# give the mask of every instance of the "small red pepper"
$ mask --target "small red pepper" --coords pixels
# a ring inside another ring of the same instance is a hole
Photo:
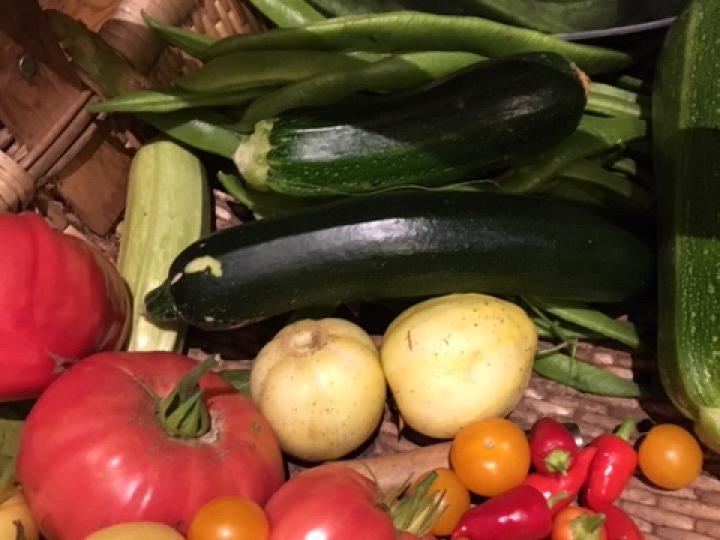
[[[605,527],[608,536],[607,540],[644,540],[644,536],[637,525],[631,517],[627,515],[624,511],[616,506],[611,505],[606,507],[603,511],[606,518]]]
[[[591,464],[595,457],[597,449],[590,447],[585,447],[579,451],[572,466],[565,475],[545,475],[537,473],[531,473],[523,480],[523,485],[528,485],[541,492],[550,505],[552,515],[555,515],[568,506],[576,499],[587,479]]]
[[[451,537],[452,540],[464,539],[471,540],[496,540],[500,539],[515,540],[541,540],[550,535],[552,528],[552,515],[547,502],[541,493],[532,487],[525,485],[521,485],[488,500],[483,503],[470,509],[463,515]]]
[[[582,494],[584,504],[593,510],[601,512],[618,499],[636,470],[637,462],[637,453],[629,441],[630,437],[635,429],[635,422],[631,419],[625,421],[615,433],[600,435],[587,446],[596,448],[597,452],[591,465],[588,480]]]
[[[566,473],[570,468],[578,452],[578,448],[573,436],[567,428],[553,418],[545,417],[538,420],[532,427],[529,437],[531,452],[532,462],[538,472],[543,474]]]

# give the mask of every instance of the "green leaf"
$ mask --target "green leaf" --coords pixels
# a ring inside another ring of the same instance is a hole
[[[20,437],[21,431],[24,421],[21,419],[0,418],[0,491],[15,481],[15,462],[20,446]]]
[[[236,370],[226,370],[219,372],[220,376],[242,394],[250,397],[250,381],[251,369],[238,369]]]
[[[577,360],[565,354],[556,353],[549,355],[537,356],[534,365],[535,372],[548,379],[584,392],[598,395],[614,397],[637,398],[647,396],[646,392],[634,381],[620,377],[610,372],[582,361]]]

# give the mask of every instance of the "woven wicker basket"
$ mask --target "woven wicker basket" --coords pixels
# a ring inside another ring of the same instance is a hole
[[[41,8],[57,8],[83,21],[150,78],[164,84],[180,73],[196,69],[197,63],[173,48],[165,48],[142,24],[139,10],[144,10],[163,22],[181,25],[218,37],[236,33],[261,31],[267,24],[251,7],[238,0],[44,0],[39,7],[34,0],[9,0],[9,16],[0,21],[0,54],[4,54],[2,76],[4,94],[0,95],[0,211],[33,208],[45,215],[55,227],[86,237],[113,259],[122,218],[127,168],[134,149],[143,141],[142,129],[114,118],[90,117],[82,108],[96,96],[71,69],[43,20]],[[620,505],[634,517],[648,539],[696,540],[720,537],[720,456],[707,454],[706,472],[689,488],[672,492],[657,491],[637,477],[625,492]],[[644,401],[590,396],[539,378],[534,378],[523,400],[510,417],[527,429],[539,416],[546,415],[577,424],[583,437],[591,437],[616,426],[625,418],[635,418],[645,427],[659,421],[685,422],[678,412],[668,401]],[[270,325],[255,325],[239,331],[191,335],[189,355],[200,357],[210,352],[221,353],[226,362],[244,364],[277,329]],[[652,359],[633,356],[625,350],[585,346],[578,351],[581,358],[623,376],[644,379],[657,377]],[[360,457],[415,451],[421,444],[399,431],[389,412],[385,422]],[[228,196],[216,191],[216,227],[224,227],[238,223]],[[303,468],[298,464],[291,464],[291,472]]]

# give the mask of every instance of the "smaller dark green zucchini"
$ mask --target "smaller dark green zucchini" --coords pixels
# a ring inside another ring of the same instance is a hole
[[[189,246],[173,261],[166,282],[146,296],[146,311],[157,321],[181,320],[205,329],[224,329],[305,307],[384,298],[416,297],[457,292],[477,292],[562,298],[591,302],[618,302],[641,293],[653,279],[654,256],[650,248],[635,235],[587,207],[563,201],[508,194],[475,192],[405,192],[357,197],[323,205],[282,218],[267,219],[219,231]]]
[[[352,104],[292,111],[258,122],[253,133],[237,147],[234,159],[240,173],[254,188],[303,197],[363,194],[409,185],[440,186],[465,178],[476,178],[506,168],[519,160],[546,150],[571,134],[577,127],[586,103],[586,89],[580,73],[564,57],[551,53],[527,53],[476,64],[417,91],[361,100]]]

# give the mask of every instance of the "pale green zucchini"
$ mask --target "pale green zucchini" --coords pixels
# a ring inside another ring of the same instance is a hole
[[[192,154],[172,141],[156,141],[143,146],[134,156],[130,170],[125,219],[120,242],[118,269],[130,288],[133,299],[133,315],[132,328],[127,347],[128,351],[179,351],[183,346],[185,326],[179,322],[156,324],[145,317],[143,300],[146,293],[161,284],[167,276],[169,266],[179,252],[210,231],[210,209],[207,179],[202,163]]]

